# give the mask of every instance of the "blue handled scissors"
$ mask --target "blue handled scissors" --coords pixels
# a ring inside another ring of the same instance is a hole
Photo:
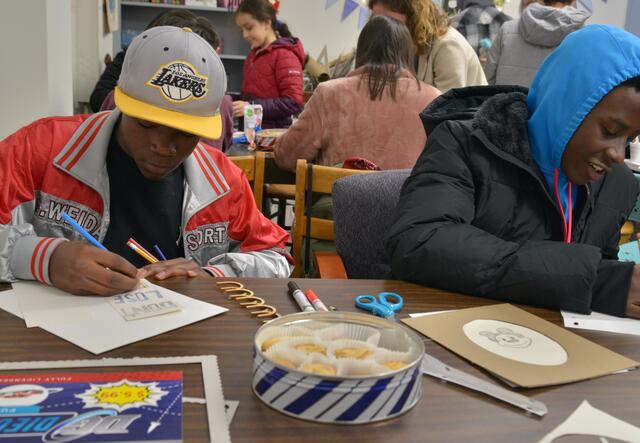
[[[362,309],[370,311],[373,314],[384,318],[393,317],[397,311],[403,308],[404,303],[403,299],[399,294],[392,292],[383,292],[378,294],[378,296],[366,295],[360,295],[355,298],[355,306]]]

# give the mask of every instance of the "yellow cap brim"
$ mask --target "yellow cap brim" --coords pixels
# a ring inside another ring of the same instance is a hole
[[[220,115],[210,116],[195,116],[181,113],[157,107],[133,98],[122,92],[119,87],[116,87],[114,95],[115,103],[122,113],[129,116],[176,129],[188,133],[193,134],[210,139],[216,139],[220,138],[222,130],[222,123]]]

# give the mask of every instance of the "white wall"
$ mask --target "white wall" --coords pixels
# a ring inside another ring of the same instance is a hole
[[[70,0],[57,0],[53,2],[45,0],[21,0],[3,2],[0,17],[0,57],[3,62],[4,69],[0,70],[0,95],[2,102],[0,109],[0,140],[22,127],[39,118],[52,115],[69,115],[73,114],[72,93],[72,78],[71,13]]]
[[[88,103],[92,91],[97,80],[105,67],[104,58],[106,54],[110,54],[112,58],[116,55],[113,51],[114,43],[114,33],[106,32],[103,14],[104,0],[72,0],[73,18],[73,79],[74,105],[79,102]],[[117,0],[117,23],[120,24],[119,9],[119,0]]]
[[[326,43],[329,60],[336,58],[342,53],[348,52],[355,48],[360,30],[358,28],[358,10],[356,9],[344,22],[340,22],[344,4],[344,0],[339,0],[336,4],[325,10],[326,0],[281,0],[281,5],[277,18],[287,23],[293,35],[300,38],[307,53],[313,58],[317,58]]]
[[[616,26],[621,28],[625,28],[625,22],[627,11],[628,0],[609,0],[606,2],[603,0],[592,0],[593,8],[593,12],[591,18],[586,22],[589,24],[607,24]],[[631,0],[635,2],[639,0]]]

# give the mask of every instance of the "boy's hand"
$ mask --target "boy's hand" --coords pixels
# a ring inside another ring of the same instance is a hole
[[[140,270],[144,272],[144,278],[152,277],[158,280],[163,280],[170,277],[184,276],[188,277],[205,276],[210,276],[206,272],[202,270],[198,264],[191,260],[183,258],[171,259],[173,260],[160,261],[156,263],[147,265]]]
[[[139,282],[138,270],[130,263],[120,256],[79,241],[70,241],[61,243],[55,250],[50,260],[49,271],[51,282],[57,288],[76,295],[112,295],[129,291],[135,288]]]
[[[235,117],[242,117],[244,114],[244,106],[248,103],[245,101],[237,100],[239,101],[235,101],[232,103],[233,115]]]

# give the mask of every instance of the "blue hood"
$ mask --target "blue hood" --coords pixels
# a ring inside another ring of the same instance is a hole
[[[568,180],[561,168],[561,160],[568,142],[589,112],[613,89],[621,83],[640,74],[640,38],[619,28],[605,25],[590,25],[568,35],[563,41],[544,61],[537,73],[529,90],[527,104],[529,112],[528,129],[532,156],[542,172],[554,198],[554,170],[559,169],[558,193],[564,213],[568,215]],[[573,187],[574,197],[577,189]]]

